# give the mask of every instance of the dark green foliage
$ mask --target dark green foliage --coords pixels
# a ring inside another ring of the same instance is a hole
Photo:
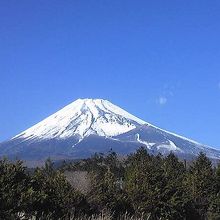
[[[160,209],[163,202],[161,199],[162,192],[164,185],[164,180],[163,171],[160,164],[162,159],[159,157],[152,157],[148,155],[146,150],[142,148],[138,150],[137,154],[135,154],[129,157],[129,162],[128,166],[126,170],[126,179],[125,177],[126,188],[125,189],[129,196],[130,201],[133,205],[134,210],[139,214],[145,213],[147,215],[150,213],[153,218],[160,214]]]
[[[66,214],[77,214],[80,212],[85,212],[88,207],[86,200],[83,196],[76,192],[67,181],[64,176],[60,171],[55,171],[50,160],[45,162],[45,168],[40,169],[36,169],[31,181],[32,181],[32,188],[31,194],[36,196],[32,196],[33,199],[32,204],[32,209],[37,211],[38,215],[42,213],[48,214],[52,212],[54,217],[61,217]]]
[[[97,166],[95,166],[95,170],[91,172],[92,183],[92,187],[90,192],[88,196],[91,203],[96,206],[96,209],[100,210],[107,209],[112,211],[116,216],[122,212],[131,211],[131,208],[128,203],[125,193],[122,189],[122,181],[124,173],[124,169],[122,165],[119,161],[116,154],[112,152],[108,156],[102,158],[102,162]]]
[[[18,216],[20,212],[20,214],[27,208],[28,204],[28,192],[30,185],[30,180],[29,176],[25,173],[25,169],[22,165],[21,161],[14,162],[16,163],[11,163],[5,159],[0,161],[0,219],[12,219],[12,215],[15,220]]]
[[[171,153],[163,160],[163,164],[162,166],[164,178],[165,186],[163,192],[164,207],[163,212],[164,217],[170,219],[182,219],[186,218],[187,214],[187,210],[190,206],[190,201],[183,185],[183,181],[185,177],[186,171],[182,162],[179,162],[177,157],[172,153]]]
[[[19,219],[19,216],[35,216],[39,218],[43,216],[50,216],[50,219],[56,219],[65,215],[76,215],[81,212],[87,213],[88,209],[89,208],[85,198],[74,190],[66,180],[62,173],[54,170],[50,161],[46,161],[45,168],[35,170],[33,176],[29,176],[19,160],[15,163],[10,163],[6,160],[2,160],[0,163],[0,219]]]
[[[132,154],[125,160],[119,159],[115,152],[111,152],[107,155],[97,154],[90,158],[78,161],[71,164],[66,164],[60,169],[54,169],[53,165],[50,160],[46,161],[45,167],[36,169],[30,174],[20,161],[13,163],[6,160],[0,160],[0,219],[22,219],[30,219],[34,216],[37,219],[70,219],[71,216],[74,219],[81,215],[88,216],[92,214],[98,214],[107,209],[112,219],[117,219],[121,214],[141,216],[145,219],[154,220],[179,220],[183,219],[188,220],[220,220],[220,165],[216,168],[212,167],[211,162],[202,152],[198,157],[188,168],[172,153],[165,157],[161,155],[155,156],[149,154],[145,148],[140,148],[136,153]],[[66,179],[63,173],[65,170],[74,171],[86,171],[91,179],[91,190],[84,195],[74,189]]]
[[[210,202],[208,214],[209,219],[214,220],[220,220],[220,164],[218,164],[218,166],[216,170],[215,171],[215,180],[213,185],[214,189],[213,193],[210,199],[211,202]]]
[[[214,187],[215,183],[214,174],[211,161],[206,157],[204,153],[200,153],[196,161],[193,162],[192,166],[190,166],[187,176],[186,183],[189,194],[195,205],[195,209],[197,210],[199,217],[200,215],[202,220],[207,218],[207,213],[214,191]]]
[[[132,155],[129,159],[131,164],[127,167],[126,174],[126,189],[128,193],[133,205],[136,212],[140,213],[150,213],[152,219],[157,219],[161,218],[168,219],[182,219],[186,217],[186,210],[189,205],[189,201],[187,195],[183,186],[183,180],[185,176],[185,171],[184,167],[182,163],[178,161],[174,154],[170,154],[164,159],[159,155],[156,157],[148,155],[146,149],[140,149],[136,154]]]

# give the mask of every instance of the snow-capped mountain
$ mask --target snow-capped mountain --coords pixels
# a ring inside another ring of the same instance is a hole
[[[45,139],[56,138],[63,139],[71,137],[75,135],[79,136],[80,140],[92,134],[109,137],[110,136],[115,136],[124,133],[133,129],[142,124],[145,124],[145,122],[141,120],[109,102],[110,101],[99,99],[79,99],[74,102],[68,105],[59,111],[27,130],[16,136],[14,138],[21,137],[19,138],[32,139],[36,138],[39,139]]]
[[[203,145],[191,140],[164,130],[150,124],[136,117],[117,106],[106,100],[98,99],[79,99],[30,128],[17,135],[10,140],[0,144],[0,156],[7,156],[10,158],[18,158],[29,161],[35,161],[44,160],[49,157],[56,160],[63,159],[73,159],[87,157],[97,152],[106,152],[111,149],[122,155],[128,154],[143,146],[147,148],[149,152],[154,154],[161,153],[166,154],[171,151],[183,158],[190,158],[195,156],[202,151],[206,153],[209,158],[216,159],[220,159],[220,151]]]

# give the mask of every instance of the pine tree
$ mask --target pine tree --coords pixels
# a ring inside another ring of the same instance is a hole
[[[186,183],[187,183],[187,187],[189,191],[190,196],[193,200],[195,204],[195,207],[201,219],[207,219],[207,213],[210,201],[214,190],[213,187],[214,179],[214,175],[211,162],[206,156],[204,153],[200,153],[197,159],[193,163],[189,170]]]
[[[163,171],[161,167],[162,160],[160,156],[156,157],[150,156],[145,148],[140,148],[135,154],[131,155],[128,159],[128,164],[126,170],[125,180],[126,188],[125,188],[128,195],[131,203],[136,213],[140,215],[144,214],[146,217],[150,214],[153,219],[157,219],[161,213],[162,202],[160,196],[162,193],[164,186],[164,178]]]
[[[28,205],[27,200],[27,193],[29,185],[29,178],[26,172],[26,170],[23,166],[21,161],[17,161],[11,164],[8,160],[4,159],[0,161],[0,219],[14,219],[18,218],[19,214],[27,212],[26,211],[26,209]]]
[[[215,171],[215,179],[213,184],[214,186],[214,191],[212,195],[209,207],[208,215],[208,219],[211,220],[219,220],[220,218],[220,164],[218,164],[217,169]]]
[[[45,164],[45,168],[41,168],[36,169],[34,174],[32,178],[32,189],[33,199],[31,207],[33,209],[30,211],[37,213],[37,217],[42,216],[42,213],[45,213],[45,215],[52,214],[52,219],[55,218],[62,217],[66,215],[77,214],[82,211],[86,212],[89,208],[87,203],[84,197],[79,193],[75,191],[67,181],[62,173],[59,171],[54,170],[53,165],[49,159]]]
[[[162,161],[164,161],[162,166],[164,173],[166,184],[165,189],[164,187],[163,194],[164,208],[162,211],[161,216],[164,216],[164,218],[171,219],[183,219],[187,217],[187,210],[190,206],[190,200],[187,195],[186,190],[183,184],[183,182],[185,177],[186,171],[183,163],[179,161],[177,157],[172,153],[171,153]]]

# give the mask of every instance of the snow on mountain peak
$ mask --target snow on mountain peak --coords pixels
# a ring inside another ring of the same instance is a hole
[[[36,138],[44,139],[55,138],[65,138],[73,136],[79,136],[79,140],[80,139],[91,134],[96,134],[100,136],[115,136],[129,131],[135,128],[140,125],[147,124],[144,121],[134,116],[117,106],[106,100],[100,99],[78,99],[57,112],[30,128],[14,137],[20,137],[29,139]]]
[[[29,159],[27,160],[51,157],[58,159],[63,158],[68,158],[72,157],[77,158],[87,157],[96,152],[106,152],[113,148],[115,152],[123,155],[133,152],[141,146],[145,146],[151,153],[161,153],[165,155],[171,151],[183,158],[190,158],[198,155],[201,151],[206,153],[209,158],[220,159],[220,153],[219,151],[186,138],[159,128],[144,121],[134,116],[117,106],[106,100],[100,99],[78,99],[42,121],[11,139],[0,144],[0,156],[6,155]]]

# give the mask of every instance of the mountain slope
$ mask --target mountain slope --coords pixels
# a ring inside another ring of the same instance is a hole
[[[79,99],[65,107],[56,113],[47,118],[41,122],[23,132],[15,137],[15,138],[19,137],[28,139],[37,138],[43,139],[58,138],[64,139],[70,137],[74,135],[78,135],[81,139],[92,134],[96,134],[100,136],[114,136],[119,134],[124,133],[135,128],[139,125],[147,123],[139,119],[120,108],[110,103],[109,101],[100,99]]]
[[[106,152],[111,149],[121,154],[127,154],[133,152],[141,146],[146,147],[150,153],[161,153],[166,154],[172,151],[177,155],[184,158],[194,157],[201,151],[205,152],[209,158],[220,159],[220,152],[191,140],[161,129],[146,122],[130,114],[124,110],[106,100],[98,99],[78,99],[34,126],[17,135],[10,140],[0,144],[0,156],[7,156],[11,158],[18,158],[31,161],[35,161],[44,160],[49,157],[53,159],[69,159],[87,157],[96,152]]]

